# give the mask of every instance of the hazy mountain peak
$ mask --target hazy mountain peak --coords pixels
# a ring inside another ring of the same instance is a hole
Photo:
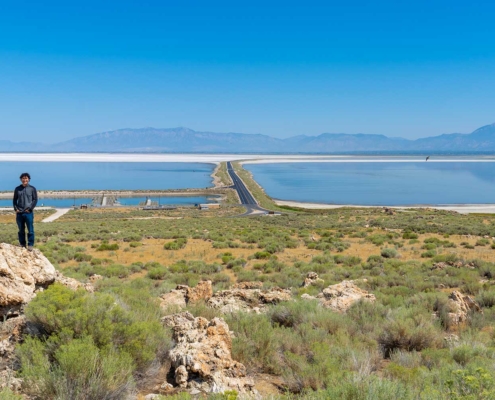
[[[99,152],[198,152],[219,153],[226,152],[247,153],[251,152],[264,153],[327,153],[382,152],[495,152],[495,123],[478,128],[470,134],[448,134],[412,140],[378,134],[365,134],[325,133],[315,136],[299,135],[285,139],[281,139],[259,134],[200,132],[186,127],[166,128],[126,128],[92,134],[51,145],[36,143],[15,143],[8,141],[0,141],[0,151],[23,151]]]

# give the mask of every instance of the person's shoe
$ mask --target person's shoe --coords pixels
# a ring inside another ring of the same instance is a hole
[[[31,252],[33,251],[33,246],[27,246],[27,250]]]

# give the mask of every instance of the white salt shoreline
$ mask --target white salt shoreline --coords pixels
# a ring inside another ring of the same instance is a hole
[[[462,214],[475,213],[495,214],[495,204],[463,204],[441,205],[422,205],[400,206],[387,206],[349,205],[340,205],[320,203],[310,203],[293,201],[279,200],[273,200],[278,206],[287,206],[308,209],[327,209],[350,208],[389,208],[401,210],[410,209],[427,209],[425,208],[449,211],[454,211]]]
[[[173,162],[206,163],[217,164],[224,161],[239,161],[243,164],[282,163],[292,162],[296,163],[305,162],[363,163],[390,162],[396,163],[405,162],[425,162],[425,156],[365,156],[343,155],[271,155],[249,154],[155,154],[120,153],[0,153],[0,161],[56,162]],[[429,159],[428,163],[441,162],[495,162],[495,156],[464,157],[454,156],[436,156]]]

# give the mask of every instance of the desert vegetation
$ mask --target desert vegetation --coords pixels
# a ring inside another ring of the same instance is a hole
[[[163,312],[156,300],[179,284],[194,286],[203,279],[210,279],[216,292],[239,282],[260,281],[264,288],[278,287],[291,290],[294,301],[271,305],[267,313],[237,313],[223,314],[202,304],[187,306],[193,316],[223,317],[234,334],[232,357],[245,365],[250,374],[268,376],[272,386],[263,395],[268,398],[349,399],[495,399],[495,215],[462,215],[451,212],[413,209],[390,215],[379,209],[346,209],[292,213],[274,217],[235,218],[241,208],[228,207],[217,210],[201,211],[189,209],[150,212],[133,209],[105,210],[73,210],[54,223],[36,225],[38,247],[63,274],[85,282],[94,274],[103,275],[93,294],[53,285],[35,298],[26,309],[26,318],[42,332],[41,336],[28,337],[18,349],[21,376],[34,398],[124,398],[124,393],[146,394],[150,376],[166,369],[171,333],[159,325]],[[306,294],[314,297],[326,287],[348,279],[377,298],[374,302],[359,301],[342,314],[322,307],[316,302],[300,298]],[[451,323],[448,296],[454,289],[472,297],[480,306],[480,312],[470,313],[460,324]],[[16,223],[3,221],[0,242],[16,243]],[[316,272],[322,281],[307,287],[301,286],[308,272]],[[190,397],[182,392],[166,398],[185,399]],[[5,389],[0,398],[18,398]],[[211,398],[237,398],[233,392]]]

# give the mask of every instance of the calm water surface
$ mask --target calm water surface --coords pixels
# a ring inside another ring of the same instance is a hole
[[[29,172],[31,176],[31,183],[39,190],[155,190],[193,188],[203,188],[212,186],[212,180],[210,176],[214,168],[214,164],[196,163],[151,163],[145,162],[141,163],[127,162],[12,162],[0,162],[0,191],[12,190],[20,184],[19,177],[22,172]]]
[[[203,204],[216,202],[213,197],[206,197],[202,196],[196,197],[165,197],[151,197],[152,202],[156,202],[161,205],[186,205]],[[47,206],[61,208],[73,207],[74,205],[79,206],[82,204],[92,204],[92,198],[55,198],[43,198],[38,201],[37,206]],[[133,198],[119,198],[120,204],[124,206],[135,205],[139,205],[146,201],[146,197],[139,198],[138,196]],[[12,200],[0,199],[0,207],[12,207]]]
[[[334,204],[383,205],[450,204],[480,204],[495,203],[495,163],[491,162],[399,162],[343,163],[291,163],[269,164],[245,164],[245,168],[253,173],[254,178],[270,196],[277,199]]]

